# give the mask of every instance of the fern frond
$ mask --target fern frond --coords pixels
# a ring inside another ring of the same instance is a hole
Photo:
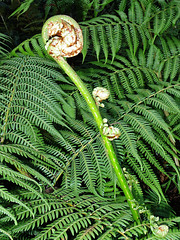
[[[82,178],[85,185],[86,184],[94,193],[99,192],[103,195],[104,193],[105,179],[110,176],[114,175],[114,173],[112,174],[112,168],[110,162],[105,153],[105,148],[104,150],[103,144],[99,138],[96,139],[96,133],[93,129],[86,126],[81,122],[76,120],[68,119],[74,131],[79,132],[79,135],[71,132],[61,132],[65,134],[69,144],[74,153],[69,159],[69,163],[67,165],[67,175],[65,179],[66,183],[71,186],[74,190],[79,188],[82,184],[80,183]],[[108,175],[109,171],[111,174]],[[93,173],[96,172],[96,174]]]
[[[172,136],[172,134],[169,129],[168,125],[164,120],[162,116],[156,111],[150,108],[148,108],[144,105],[143,104],[135,106],[134,111],[139,114],[143,115],[150,123],[152,123],[159,128],[164,129],[162,130],[166,131],[169,136]]]
[[[159,162],[155,159],[153,154],[150,149],[148,149],[146,145],[145,145],[140,139],[137,143],[139,151],[143,154],[145,159],[147,160],[157,168],[158,170],[166,175],[168,175],[165,171],[164,169]]]
[[[12,40],[9,36],[2,33],[0,33],[0,42],[1,40],[0,49],[0,55],[1,59],[3,56],[4,58],[6,54],[9,53],[10,49],[10,46],[12,42]]]
[[[124,231],[127,225],[132,222],[132,217],[126,205],[120,197],[118,201],[114,201],[112,195],[108,197],[108,200],[93,195],[82,189],[78,191],[79,195],[70,191],[67,189],[62,189],[54,193],[56,194],[50,196],[46,195],[46,200],[49,204],[49,209],[41,200],[33,199],[29,200],[33,209],[33,212],[36,213],[34,218],[25,219],[29,216],[29,211],[17,206],[14,206],[14,211],[16,214],[19,222],[18,226],[12,227],[8,219],[10,217],[1,218],[0,225],[2,225],[4,221],[8,222],[8,233],[10,230],[12,234],[19,237],[20,240],[30,229],[33,235],[32,239],[46,240],[47,238],[54,239],[62,237],[68,237],[69,231],[75,239],[79,239],[83,237],[89,239],[95,236],[106,235],[106,231],[113,236],[117,236],[119,231]],[[111,220],[113,224],[109,224]],[[110,228],[112,232],[108,232]],[[26,201],[28,202],[29,196]]]
[[[1,134],[0,157],[0,174],[5,187],[0,187],[1,202],[0,225],[0,239],[8,239],[8,234],[19,240],[32,239],[36,240],[57,239],[141,239],[155,239],[150,230],[149,220],[145,220],[139,225],[134,224],[132,216],[117,180],[113,168],[107,155],[105,146],[91,114],[82,96],[67,78],[62,75],[57,64],[49,58],[40,35],[36,35],[17,46],[9,55],[9,60],[4,59],[0,67],[0,120]],[[68,59],[85,83],[90,93],[96,87],[101,86],[106,87],[110,92],[110,96],[103,109],[99,109],[103,118],[107,118],[111,125],[116,125],[121,131],[120,138],[112,142],[119,162],[128,172],[127,181],[136,201],[149,207],[155,213],[169,218],[159,223],[167,223],[170,229],[166,239],[178,239],[178,225],[179,219],[171,218],[172,210],[165,205],[166,200],[157,173],[161,172],[169,178],[169,182],[177,185],[179,172],[175,159],[179,160],[178,140],[180,140],[179,107],[180,88],[178,83],[179,59],[179,39],[172,36],[173,26],[178,25],[179,12],[177,1],[156,1],[140,0],[130,1],[122,0],[119,4],[119,10],[108,15],[102,15],[81,23],[84,38],[83,59],[83,68],[78,63]],[[87,6],[86,12],[104,9],[112,0],[86,0]],[[146,199],[147,195],[141,186],[151,189],[150,194],[155,197]],[[47,1],[45,8],[45,15],[49,12],[51,1]],[[10,191],[9,183],[13,184],[14,190]],[[159,211],[152,207],[153,203],[157,207]],[[61,5],[57,0],[57,6]],[[115,7],[113,2],[110,6]]]
[[[163,236],[164,240],[169,240],[173,239],[174,240],[178,240],[180,236],[180,230],[176,229],[172,229],[174,230],[170,230],[164,238]],[[152,234],[150,235],[149,233],[149,236],[145,238],[142,239],[145,240],[159,240],[159,237],[157,237]]]
[[[42,190],[41,186],[34,180],[7,167],[1,164],[0,174],[2,175],[4,179],[8,180],[10,182],[14,183],[19,186],[29,190],[35,194],[37,196],[42,199],[43,199],[43,197],[41,193],[40,193]]]
[[[8,236],[9,239],[13,240],[13,239],[10,234],[2,229],[0,229],[0,232],[4,234],[4,236]]]
[[[150,228],[150,226],[148,222],[144,222],[140,225],[136,225],[131,227],[124,232],[126,236],[133,237],[131,236],[135,235],[138,237],[134,239],[139,239],[138,234],[138,232],[141,236],[141,239],[146,240],[157,240],[161,238],[167,240],[174,239],[178,240],[179,239],[179,235],[180,233],[178,228],[171,229],[171,225],[172,226],[179,222],[179,218],[178,217],[172,218],[174,217],[167,219],[167,221],[166,223],[166,219],[161,219],[158,221],[158,225],[163,224],[164,224],[168,225],[170,229],[169,230],[166,236],[162,237],[156,236],[153,233],[149,232],[148,231],[147,227]]]
[[[105,58],[105,62],[107,60],[109,55],[109,51],[111,51],[112,56],[112,60],[114,59],[115,55],[119,50],[121,46],[121,29],[119,23],[119,19],[117,16],[111,15],[103,15],[105,16],[98,17],[85,22],[80,23],[81,26],[83,31],[83,35],[85,40],[85,46],[82,53],[83,53],[84,60],[87,53],[88,48],[90,47],[90,43],[88,39],[91,37],[94,50],[95,50],[97,58],[99,61],[100,52],[103,52]]]
[[[163,155],[163,149],[160,145],[156,140],[154,135],[150,127],[147,122],[146,122],[139,116],[132,114],[127,114],[124,118],[125,121],[131,125],[134,129],[136,131],[141,134],[141,135],[145,140],[147,142],[151,144],[151,146],[154,146],[157,151],[158,148],[158,152],[162,152]]]
[[[22,206],[28,210],[33,214],[31,210],[31,209],[18,199],[18,197],[13,195],[14,194],[9,193],[8,191],[4,186],[0,186],[0,194],[1,198],[5,199],[7,201],[16,203]],[[16,220],[15,223],[17,224]]]
[[[167,141],[165,140],[164,142],[164,138],[166,138],[166,137],[162,131],[159,131],[157,135],[158,141],[161,143],[159,144],[163,144],[165,149],[167,148],[167,153],[164,157],[165,161],[167,161],[173,168],[177,173],[178,176],[180,176],[179,170],[178,169],[174,161],[175,160],[171,158],[173,157],[179,159],[177,155],[172,149],[175,149],[173,145],[172,147],[172,144],[166,145],[165,141],[166,143]],[[170,145],[171,147],[168,146]],[[159,133],[159,137],[158,135]],[[160,154],[161,156],[161,153]]]
[[[97,58],[99,61],[99,55],[102,47],[102,52],[104,53],[105,61],[107,60],[109,54],[109,50],[111,50],[112,57],[112,61],[114,59],[115,55],[119,50],[121,46],[121,40],[123,36],[123,32],[126,37],[126,39],[132,54],[135,55],[136,52],[139,45],[139,38],[140,36],[144,46],[144,48],[145,48],[147,44],[147,36],[149,37],[148,33],[141,26],[141,24],[133,24],[130,22],[125,22],[120,20],[117,16],[113,15],[103,15],[103,16],[95,18],[89,21],[81,23],[82,28],[84,32],[85,36],[85,39],[88,39],[91,35],[93,44],[96,52]],[[85,41],[85,49],[83,53],[85,59],[85,55],[87,52],[87,46]],[[124,31],[121,30],[121,26],[123,27]],[[83,29],[89,28],[89,30],[85,30]],[[106,35],[104,34],[106,31]]]
[[[21,15],[27,11],[32,3],[33,2],[35,1],[33,0],[26,0],[22,3],[21,4],[10,16],[10,17],[16,15],[16,14],[20,16]]]
[[[104,191],[106,180],[105,182],[106,177],[108,177],[106,170],[105,163],[103,163],[102,158],[101,152],[99,151],[99,147],[97,143],[93,143],[90,145],[88,145],[87,149],[90,154],[92,157],[93,165],[95,166],[96,178],[97,185],[98,191],[102,197],[104,195]]]
[[[159,99],[166,103],[167,107],[172,110],[171,111],[171,112],[176,113],[180,114],[178,113],[180,113],[180,109],[177,103],[176,102],[169,94],[161,92],[161,94],[160,92],[157,96],[157,99]]]
[[[165,81],[169,78],[170,78],[170,82],[171,81],[177,76],[179,69],[180,50],[178,46],[179,46],[179,40],[174,37],[172,39],[168,37],[166,39],[161,37],[160,39],[161,41],[163,53],[164,58],[161,64],[162,65],[163,65],[164,70],[163,71],[163,77]],[[161,69],[163,67],[159,68]]]
[[[21,55],[36,56],[34,55],[44,58],[50,58],[45,49],[43,40],[42,39],[41,34],[37,34],[31,38],[24,41],[15,48],[10,52],[10,56],[17,57]]]
[[[6,162],[10,165],[15,167],[19,171],[30,177],[31,176],[35,176],[33,177],[45,183],[50,186],[51,186],[51,182],[46,179],[48,178],[46,178],[37,171],[31,167],[30,167],[27,165],[22,163],[17,157],[17,155],[20,156],[22,156],[26,158],[34,159],[34,160],[38,162],[37,159],[38,154],[35,152],[37,152],[36,148],[34,151],[35,153],[34,155],[36,156],[33,156],[32,151],[33,153],[32,149],[27,146],[27,148],[26,150],[26,147],[22,148],[21,146],[13,145],[7,144],[9,145],[1,145],[0,148],[1,157],[0,158],[1,162]],[[41,157],[39,154],[39,158],[42,158],[42,154]],[[49,158],[49,164],[51,163]],[[54,163],[54,169],[56,165]],[[53,165],[52,163],[52,167],[53,169]],[[27,151],[28,148],[29,151]],[[16,156],[13,155],[15,154]],[[32,153],[29,153],[30,152]],[[44,164],[45,166],[45,163]]]
[[[0,206],[0,212],[4,214],[5,215],[6,215],[12,220],[13,220],[15,225],[17,225],[17,221],[14,215],[9,211],[1,205]],[[5,233],[4,231],[3,233]]]
[[[169,28],[173,21],[174,16],[175,18],[176,10],[178,9],[173,9],[177,7],[175,6],[173,6],[173,2],[172,0],[172,5],[170,4],[169,8],[166,8],[161,11],[158,12],[154,17],[154,31],[155,35],[161,34]],[[167,15],[168,17],[168,21],[163,21],[166,17]]]
[[[123,121],[122,120],[120,124],[118,124],[118,128],[120,129],[121,134],[120,138],[119,138],[123,145],[125,145],[125,146],[128,151],[128,153],[130,153],[139,163],[142,168],[142,163],[138,153],[137,151],[137,147],[136,144],[137,138],[133,131],[131,127],[130,127]]]
[[[154,192],[150,190],[146,193],[149,195],[146,195],[148,209],[150,210],[153,215],[161,217],[165,217],[171,219],[171,218],[175,218],[175,214],[171,206],[163,199],[159,203],[159,196]],[[161,219],[160,221],[162,221]]]
[[[132,63],[126,60],[122,57],[116,56],[112,64],[108,59],[106,65],[102,64],[102,62],[101,61],[97,62],[93,62],[91,63],[99,68],[93,70],[93,74],[92,77],[97,80],[101,79],[103,86],[104,86],[109,90],[111,94],[109,99],[114,101],[114,94],[116,94],[120,99],[124,97],[122,96],[127,93],[133,93],[133,91],[141,87],[145,86],[145,82],[151,83],[155,83],[159,82],[159,81],[156,74],[153,70],[148,68],[147,66],[143,67],[137,66],[133,66]],[[113,87],[108,85],[109,83],[109,79],[110,79],[113,85]],[[108,84],[105,83],[108,82]],[[91,72],[90,75],[91,77]]]
[[[161,198],[164,198],[165,200],[165,197],[163,193],[159,182],[155,174],[151,168],[151,166],[146,160],[142,158],[142,162],[140,166],[139,162],[138,165],[130,155],[127,159],[128,162],[132,168],[136,173],[140,179],[142,179],[144,183],[152,189],[159,197],[159,201],[161,201]],[[141,170],[140,168],[141,165]]]
[[[14,128],[25,130],[21,127],[19,122],[24,122],[24,116],[27,122],[31,121],[30,122],[54,134],[57,134],[57,136],[61,137],[58,131],[57,132],[50,122],[53,121],[61,125],[65,126],[62,120],[63,111],[60,110],[59,105],[52,94],[49,93],[49,89],[59,95],[58,100],[61,95],[61,91],[62,90],[58,91],[59,88],[56,84],[54,85],[49,78],[49,75],[51,75],[52,69],[50,72],[40,65],[37,64],[37,59],[33,58],[25,59],[17,58],[6,61],[1,67],[1,71],[5,73],[1,76],[2,83],[8,81],[9,86],[13,86],[4,91],[3,103],[4,101],[4,106],[1,106],[2,116],[4,123],[2,130],[2,140],[6,136],[13,141],[18,141],[22,138],[23,140],[23,134],[16,133],[17,137],[16,138],[15,132],[9,132],[9,136],[5,134],[8,132],[8,127],[13,121]],[[16,72],[18,77],[14,80],[14,77],[7,79],[7,77],[11,71]],[[41,79],[45,80],[42,88]],[[30,130],[33,136],[32,127]],[[20,61],[22,61],[22,66],[20,65]],[[7,96],[11,96],[10,97],[9,101]],[[26,142],[25,138],[22,142]],[[63,103],[65,101],[61,98]],[[22,113],[23,115],[22,120],[21,117]],[[16,124],[16,117],[18,115]],[[11,70],[6,70],[9,68]],[[40,115],[37,114],[38,111]],[[54,89],[51,88],[54,86]]]

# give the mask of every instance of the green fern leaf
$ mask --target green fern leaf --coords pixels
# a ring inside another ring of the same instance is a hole
[[[97,32],[95,26],[91,26],[91,28],[90,29],[93,42],[94,48],[96,52],[96,56],[98,61],[99,61],[100,47],[100,42],[99,41]]]
[[[0,206],[0,212],[6,215],[12,220],[13,220],[15,225],[17,225],[17,221],[14,215],[9,211],[1,205]],[[3,231],[3,233],[4,233],[4,232]]]
[[[25,208],[30,211],[33,216],[32,210],[28,207],[22,202],[19,200],[17,196],[15,196],[8,192],[8,191],[4,186],[0,186],[0,196],[7,201],[8,201],[12,202],[17,203]],[[17,224],[16,220],[13,218],[16,224]]]
[[[167,132],[169,136],[173,136],[172,135],[168,127],[168,125],[164,120],[160,114],[156,111],[152,109],[149,108],[149,109],[144,105],[141,104],[140,106],[135,106],[135,112],[139,113],[140,114],[141,114],[152,123],[159,128],[160,128]]]
[[[125,146],[129,153],[131,153],[132,156],[138,161],[140,166],[142,167],[142,163],[137,151],[136,142],[137,139],[131,128],[127,126],[128,125],[124,122],[122,120],[120,124],[118,124],[118,128],[120,129],[121,134],[120,139]]]
[[[10,37],[2,33],[0,33],[0,42],[1,40],[0,49],[0,57],[5,57],[6,54],[9,53],[10,49],[10,47],[12,40]]]
[[[61,137],[58,131],[55,130],[50,122],[51,120],[60,124],[65,125],[61,119],[62,119],[63,112],[60,109],[53,96],[49,92],[50,87],[52,92],[53,85],[48,76],[48,75],[52,74],[39,65],[35,63],[37,63],[37,59],[26,59],[27,61],[17,58],[19,59],[13,59],[7,61],[7,65],[2,65],[1,69],[7,76],[9,73],[7,69],[8,68],[12,69],[9,71],[17,71],[17,78],[12,88],[3,93],[11,96],[9,103],[4,97],[4,105],[1,110],[2,110],[4,117],[4,126],[2,130],[2,136],[6,136],[7,127],[9,123],[13,122],[14,126],[16,123],[14,120],[15,116],[10,112],[12,111],[18,116],[18,120],[22,122],[21,115],[33,123],[42,128],[55,134],[56,131],[57,136]],[[23,135],[16,135],[15,132],[9,132],[9,136],[12,140],[20,142],[20,139],[23,139]],[[56,93],[59,92],[59,96],[61,96],[61,90],[57,91],[59,87],[54,85],[54,90]],[[46,84],[43,84],[43,87],[40,79],[46,79]],[[21,65],[23,66],[19,65],[19,61],[25,62]],[[4,79],[6,79],[4,74],[2,80],[2,84]],[[33,63],[36,65],[32,71]],[[14,80],[13,78],[8,80],[9,82]],[[41,116],[41,119],[37,113],[38,111]],[[24,138],[23,142],[27,142]],[[24,68],[27,68],[25,73]],[[28,84],[27,79],[30,79]],[[17,122],[18,126],[20,124]],[[16,64],[16,67],[13,65]]]
[[[139,116],[132,114],[128,113],[124,118],[124,119],[127,123],[131,124],[135,131],[136,131],[141,134],[141,135],[145,140],[147,142],[151,144],[157,151],[162,153],[163,156],[164,152],[164,151],[160,144],[159,144],[155,138],[155,137],[148,123],[146,122]]]
[[[164,60],[165,61],[161,63],[164,64],[164,71],[163,69],[164,74],[163,76],[166,81],[170,75],[170,80],[174,79],[178,72],[179,68],[179,59],[180,51],[178,45],[177,47],[177,42],[178,40],[174,38],[173,39],[167,38],[166,40],[162,38],[160,38],[163,50]]]
[[[141,165],[136,163],[132,157],[128,157],[128,159],[127,160],[130,165],[138,175],[139,178],[143,180],[144,183],[148,186],[157,194],[159,198],[159,202],[160,202],[162,197],[165,199],[166,199],[163,193],[160,185],[158,180],[156,176],[152,170],[150,164],[144,159],[142,159],[142,161]],[[141,166],[141,169],[138,167]]]
[[[112,58],[112,62],[115,56],[115,55],[119,50],[121,46],[121,38],[122,38],[120,22],[119,23],[119,18],[114,15],[103,15],[102,17],[98,17],[93,19],[86,22],[82,22],[81,25],[83,31],[83,35],[85,40],[84,44],[85,44],[83,51],[83,58],[84,60],[88,50],[91,46],[93,43],[93,49],[95,50],[98,61],[99,61],[100,53],[102,52],[105,58],[105,62],[108,58],[110,49],[111,49]],[[88,39],[91,38],[91,41]]]
[[[133,44],[131,38],[131,34],[127,24],[125,24],[123,25],[124,31],[124,33],[128,44],[132,57],[133,55]]]
[[[98,28],[99,34],[99,36],[102,47],[102,49],[104,53],[105,59],[105,63],[107,61],[108,57],[108,48],[106,34],[105,30],[102,26],[102,25]]]
[[[89,29],[86,27],[84,27],[83,32],[83,50],[82,48],[83,61],[83,63],[87,54],[88,49],[90,44],[89,37]]]
[[[13,240],[13,239],[10,234],[2,229],[0,229],[0,232],[4,234],[4,235],[9,237],[7,238]]]
[[[19,45],[10,52],[10,56],[14,56],[17,57],[21,54],[25,55],[34,56],[36,55],[43,58],[49,58],[49,55],[48,55],[46,50],[45,49],[44,44],[42,39],[41,34],[37,34],[31,38],[26,40]]]

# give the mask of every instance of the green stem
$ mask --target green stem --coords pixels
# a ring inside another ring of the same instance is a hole
[[[99,111],[93,98],[87,89],[83,82],[77,74],[66,61],[63,57],[59,57],[61,58],[54,58],[56,61],[64,71],[70,78],[77,87],[86,101],[93,115],[98,127],[104,143],[110,160],[116,174],[117,178],[124,193],[131,210],[134,220],[138,223],[140,223],[139,215],[138,211],[134,209],[134,204],[133,202],[134,198],[130,190],[121,168],[119,164],[118,160],[111,142],[110,141],[107,137],[103,135],[102,131],[103,121]]]

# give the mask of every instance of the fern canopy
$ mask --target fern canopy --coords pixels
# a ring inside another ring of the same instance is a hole
[[[161,216],[158,225],[165,224],[170,228],[164,239],[179,239],[180,235],[179,226],[179,218],[168,204],[167,194],[172,185],[179,191],[179,183],[180,175],[179,170],[180,110],[179,99],[180,95],[179,70],[180,42],[176,32],[179,26],[180,7],[177,1],[155,1],[144,0],[126,1],[86,0],[86,8],[82,14],[85,18],[79,23],[83,31],[84,45],[81,57],[77,57],[69,62],[84,82],[91,93],[95,87],[106,87],[110,93],[109,99],[104,102],[105,107],[99,109],[103,118],[107,118],[110,126],[118,127],[121,133],[120,137],[113,142],[114,149],[134,197],[134,205],[141,213],[141,224],[135,225],[129,207],[117,180],[94,120],[81,94],[55,63],[47,54],[40,33],[22,42],[9,53],[9,38],[1,34],[2,43],[0,47],[1,60],[0,67],[0,173],[1,177],[0,196],[0,239],[36,240],[57,239],[108,239],[160,239],[152,233],[149,215]],[[54,9],[53,1],[47,0],[45,8],[45,15],[50,14],[50,9]],[[27,10],[34,1],[24,1]],[[66,1],[57,1],[57,8]],[[91,13],[94,17],[88,20],[87,13]],[[21,6],[17,11],[23,15]]]

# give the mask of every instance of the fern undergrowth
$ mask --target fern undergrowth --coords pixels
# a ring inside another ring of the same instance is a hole
[[[118,127],[121,133],[120,137],[113,142],[115,151],[133,194],[135,207],[141,211],[141,224],[134,223],[129,207],[119,185],[94,120],[83,98],[76,88],[47,54],[40,34],[24,41],[5,56],[6,51],[2,51],[0,70],[0,120],[1,131],[0,158],[1,170],[0,201],[0,239],[34,240],[59,239],[105,239],[160,239],[153,233],[150,223],[150,214],[161,217],[157,225],[165,224],[169,227],[169,231],[163,239],[180,239],[179,218],[171,206],[167,194],[172,185],[180,192],[179,152],[180,128],[180,112],[179,103],[180,91],[179,70],[180,42],[178,36],[174,34],[173,29],[178,29],[179,23],[180,7],[177,1],[159,1],[155,2],[147,0],[129,2],[125,0],[117,1],[116,8],[111,14],[103,14],[108,6],[114,6],[112,1],[97,1],[88,1],[89,6],[99,9],[99,14],[94,14],[95,18],[89,19],[80,23],[83,31],[84,45],[82,56],[69,61],[85,83],[91,93],[95,87],[101,86],[107,88],[110,92],[110,98],[104,103],[106,107],[99,109],[103,118],[107,118],[110,125]],[[166,180],[166,188],[162,186],[162,180],[165,176]],[[88,14],[86,8],[84,15]]]

